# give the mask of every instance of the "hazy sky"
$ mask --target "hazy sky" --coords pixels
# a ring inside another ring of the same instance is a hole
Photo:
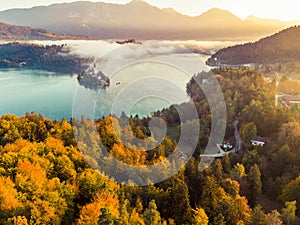
[[[168,8],[170,7],[181,13],[193,16],[198,15],[207,10],[211,8],[216,7],[229,10],[241,18],[245,18],[249,15],[253,15],[264,18],[272,18],[284,20],[291,20],[296,19],[300,20],[300,0],[144,0],[147,2],[160,8]],[[31,7],[37,5],[47,5],[55,3],[72,2],[75,0],[6,0],[2,0],[0,6],[0,10],[11,8],[26,8]],[[131,0],[101,0],[104,2],[108,2],[124,4]],[[89,0],[94,2],[98,2],[100,0]]]

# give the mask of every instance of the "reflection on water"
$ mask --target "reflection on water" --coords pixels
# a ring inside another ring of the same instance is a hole
[[[184,57],[181,53],[181,61],[176,55],[165,56],[161,56],[154,61],[148,61],[127,66],[109,75],[111,82],[111,86],[105,89],[93,90],[84,88],[78,84],[76,75],[72,76],[62,74],[58,74],[35,70],[0,70],[0,115],[9,113],[21,116],[28,112],[34,111],[52,119],[71,118],[73,113],[77,117],[82,114],[90,118],[101,117],[111,113],[119,114],[123,111],[127,114],[149,115],[154,111],[167,107],[174,103],[180,103],[188,100],[185,90],[186,84],[194,73],[201,70],[205,66],[201,65],[194,66],[196,61],[192,62],[190,53]],[[186,71],[184,67],[194,70],[194,72]],[[161,61],[166,61],[170,63],[161,63]],[[179,69],[173,64],[178,64]]]

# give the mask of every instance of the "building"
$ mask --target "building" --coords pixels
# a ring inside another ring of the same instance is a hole
[[[282,97],[282,101],[286,104],[285,105],[290,107],[291,106],[295,105],[295,104],[299,105],[300,103],[300,95],[286,95]]]
[[[224,151],[232,150],[233,149],[233,145],[232,142],[228,141],[224,141],[222,145],[222,149],[226,150]]]
[[[77,77],[79,84],[87,88],[94,89],[104,88],[110,85],[110,81],[109,77],[105,75],[100,71],[97,74],[95,71],[95,66],[94,64],[94,68],[90,68],[86,71],[84,71],[77,76]]]
[[[262,137],[255,137],[251,139],[251,144],[254,146],[264,146],[266,142],[266,139]]]
[[[183,152],[179,150],[178,152],[178,156],[180,160],[184,160],[186,163],[188,160],[188,159],[187,155]]]

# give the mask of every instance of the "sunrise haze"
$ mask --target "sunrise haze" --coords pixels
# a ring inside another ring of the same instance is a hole
[[[300,16],[298,8],[299,1],[295,0],[276,1],[266,0],[262,1],[258,0],[245,0],[241,1],[233,0],[188,0],[190,1],[182,0],[144,0],[152,5],[156,6],[160,8],[172,8],[180,13],[192,16],[196,16],[210,9],[215,7],[225,9],[230,11],[239,17],[243,19],[250,15],[254,15],[258,17],[264,18],[268,18],[286,20],[299,20]],[[48,5],[57,3],[70,2],[75,2],[72,0],[13,0],[9,1],[2,2],[0,6],[0,10],[3,10],[13,8],[29,8],[34,6],[43,5]],[[131,1],[128,0],[103,0],[102,2],[116,3],[121,4],[125,4]],[[90,0],[93,2],[100,2],[102,1]]]

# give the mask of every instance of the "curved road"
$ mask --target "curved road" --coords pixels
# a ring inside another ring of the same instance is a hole
[[[233,123],[233,125],[235,129],[234,134],[236,141],[236,145],[234,149],[233,148],[234,152],[236,152],[240,151],[240,150],[242,146],[242,140],[239,134],[239,132],[237,126],[239,122],[238,117]]]

